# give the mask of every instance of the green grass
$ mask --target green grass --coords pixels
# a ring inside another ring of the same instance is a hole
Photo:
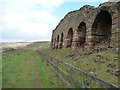
[[[61,49],[57,50],[53,49],[55,50],[51,49],[46,49],[42,52],[44,52],[50,55],[55,57],[56,58],[60,58],[61,60],[65,60],[64,61],[69,63],[88,73],[95,68],[99,69],[95,71],[94,74],[91,75],[96,75],[97,77],[106,81],[113,84],[119,85],[118,81],[118,77],[114,75],[105,71],[110,70],[110,72],[114,69],[118,69],[118,59],[116,60],[114,59],[119,57],[118,56],[118,54],[114,53],[113,49],[110,49],[106,51],[101,51],[97,53],[93,53],[89,55],[84,55],[81,51],[77,51],[69,49]],[[103,56],[103,60],[104,59],[108,58],[107,59],[104,63],[95,62],[95,59],[97,59],[97,55],[99,55]],[[71,54],[72,53],[76,55],[75,58],[65,57],[69,54]],[[115,65],[115,67],[113,68],[107,66],[110,64]],[[69,71],[65,66],[61,65],[61,67],[68,71]],[[94,83],[93,85],[95,87],[96,87]],[[83,80],[81,79],[83,78],[79,79],[79,80]]]
[[[57,78],[55,73],[51,70],[49,66],[46,65],[46,61],[45,63],[44,60],[35,50],[40,50],[45,53],[54,57],[55,58],[59,58],[65,61],[66,62],[71,64],[88,73],[95,68],[99,69],[93,74],[91,75],[96,75],[97,77],[106,81],[110,83],[118,85],[118,77],[109,73],[105,71],[110,70],[110,72],[114,69],[118,69],[118,59],[116,60],[114,59],[119,57],[118,56],[118,54],[114,53],[113,49],[110,49],[106,51],[101,51],[98,53],[93,53],[89,55],[84,55],[83,52],[77,50],[77,51],[69,49],[70,48],[65,49],[61,49],[57,50],[50,49],[50,43],[48,42],[34,42],[29,45],[22,50],[22,49],[12,52],[4,53],[3,56],[3,71],[4,76],[3,81],[4,82],[3,85],[5,87],[49,87],[53,88],[56,87],[66,87],[65,84],[61,83],[60,79]],[[59,64],[60,67],[66,71],[73,74],[75,77],[83,83],[85,84],[89,83],[90,84],[89,86],[93,88],[97,88],[101,87],[100,85],[90,80],[88,80],[83,76],[76,74],[73,72],[71,72],[71,70],[62,64]],[[103,56],[103,59],[108,59],[107,61],[103,63],[95,62],[96,58],[97,60],[97,55],[99,55]],[[73,58],[67,57],[68,54],[72,54],[71,53],[75,54],[75,57]],[[109,64],[112,64],[116,66],[113,68],[108,67]],[[38,81],[42,81],[40,83],[40,85],[38,85],[34,84]],[[69,80],[69,78],[65,77],[65,78]],[[36,79],[37,76],[37,81],[35,81]],[[57,62],[55,61],[54,61],[55,63]],[[38,78],[39,76],[39,80]],[[23,83],[24,82],[26,83]]]
[[[40,55],[34,50],[19,49],[17,50],[3,53],[3,57],[2,64],[3,64],[2,69],[2,87],[5,88],[55,88],[66,87],[62,82],[50,68],[46,64]]]

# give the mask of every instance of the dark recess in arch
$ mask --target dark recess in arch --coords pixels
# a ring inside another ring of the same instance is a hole
[[[86,38],[86,26],[85,22],[81,22],[79,26],[77,31],[79,36],[79,44],[80,46],[84,46]]]
[[[71,47],[72,46],[73,36],[73,29],[71,27],[68,31],[68,33],[67,37],[69,41],[69,43],[68,47]]]
[[[63,39],[64,35],[65,34],[61,33],[61,37],[60,41],[61,43],[60,44],[60,48],[64,47],[63,46]]]
[[[59,34],[57,37],[57,44],[56,48],[58,49],[59,39]]]
[[[111,31],[112,24],[112,20],[111,16],[109,12],[105,10],[101,10],[99,14],[98,12],[98,15],[96,17],[92,26],[92,30],[91,33],[92,37],[91,41],[93,45],[95,45],[99,43],[104,42],[102,43],[106,42],[110,45]]]

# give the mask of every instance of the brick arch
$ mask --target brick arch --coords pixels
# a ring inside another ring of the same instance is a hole
[[[64,35],[62,31],[60,38],[61,36],[60,41],[60,47],[58,48],[63,48],[63,41]]]
[[[56,44],[57,46],[56,42],[56,38],[54,38],[54,42],[53,46],[54,44],[54,49],[56,49]]]
[[[79,39],[79,46],[84,46],[86,38],[86,23],[82,21],[79,25],[77,31]]]
[[[56,49],[58,49],[59,45],[59,34],[57,37],[56,45]]]
[[[112,22],[111,14],[106,10],[101,10],[97,15],[92,25],[91,34],[92,38],[91,41],[93,46],[99,44],[97,43],[105,42],[110,43],[111,32]]]
[[[73,34],[73,28],[72,28],[68,29],[68,31],[66,32],[66,36],[64,42],[64,47],[66,48],[70,47],[71,49],[73,41],[73,36],[74,32]]]
[[[69,46],[67,47],[71,47],[72,46],[73,36],[73,29],[71,27],[68,31],[67,37],[69,41]]]
[[[56,38],[54,38],[53,41],[53,49],[57,48],[56,47]]]

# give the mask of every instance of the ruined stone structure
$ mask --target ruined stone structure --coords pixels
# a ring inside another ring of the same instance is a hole
[[[88,50],[96,48],[116,47],[118,47],[118,40],[120,25],[119,26],[120,20],[119,10],[120,6],[119,7],[120,2],[114,3],[116,2],[105,2],[107,3],[100,4],[99,7],[95,8],[94,6],[86,5],[82,7],[78,10],[70,12],[63,18],[53,31],[52,34],[51,43],[51,47],[54,49],[68,48],[69,47],[73,49]]]

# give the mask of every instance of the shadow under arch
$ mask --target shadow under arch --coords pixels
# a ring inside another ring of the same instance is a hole
[[[60,48],[63,48],[63,39],[64,35],[62,31],[60,41]]]
[[[68,31],[67,36],[68,42],[68,46],[66,47],[71,47],[72,46],[73,36],[73,29],[71,27]]]
[[[56,49],[58,49],[59,41],[59,34],[57,37],[57,44]]]
[[[86,39],[86,23],[82,21],[79,26],[77,32],[79,39],[79,46],[84,46]]]
[[[91,31],[91,37],[92,35],[91,41],[93,46],[98,44],[101,43],[105,44],[106,46],[106,43],[108,47],[110,44],[111,33],[112,21],[111,14],[106,10],[101,10],[96,17],[93,23]]]

